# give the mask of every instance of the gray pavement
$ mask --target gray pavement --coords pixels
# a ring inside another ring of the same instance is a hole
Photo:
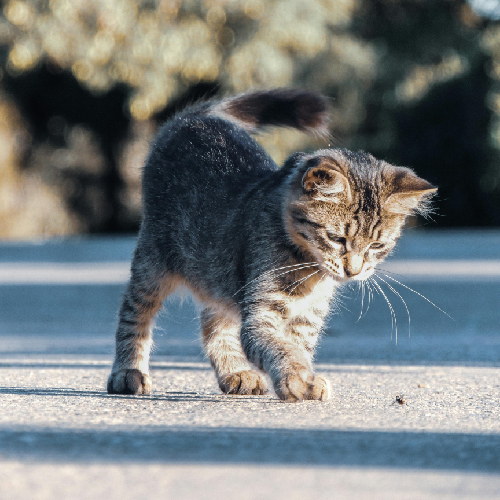
[[[362,319],[360,290],[345,290],[344,306],[329,321],[318,354],[318,371],[331,379],[334,397],[326,403],[309,402],[292,405],[279,402],[273,394],[256,397],[228,397],[220,394],[199,342],[196,307],[189,301],[170,300],[158,323],[153,363],[154,393],[146,397],[106,395],[104,387],[112,360],[115,320],[128,261],[133,250],[134,238],[98,238],[37,244],[0,244],[0,498],[94,498],[231,498],[240,499],[285,498],[500,498],[500,231],[468,231],[428,232],[410,231],[384,269],[396,272],[386,273],[429,298],[451,318],[408,289],[386,278],[407,303],[411,321],[400,298],[381,282],[395,310],[398,340],[384,296],[375,296],[368,310],[365,295]],[[404,393],[405,405],[394,403],[396,395]],[[53,266],[42,280],[48,262]],[[98,273],[87,269],[98,264]]]

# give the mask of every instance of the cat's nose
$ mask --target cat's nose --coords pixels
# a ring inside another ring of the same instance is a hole
[[[359,274],[361,270],[355,270],[347,268],[345,268],[344,271],[346,277],[351,277],[355,276]]]
[[[344,268],[344,273],[346,277],[352,277],[357,275],[361,273],[363,266],[363,257],[359,255],[351,255],[346,257]]]

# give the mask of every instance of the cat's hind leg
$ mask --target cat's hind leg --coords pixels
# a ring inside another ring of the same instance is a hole
[[[240,323],[239,318],[212,308],[206,308],[201,315],[201,319],[203,342],[206,352],[216,373],[220,389],[226,394],[255,395],[265,394],[267,390],[267,385],[264,375],[251,367],[241,347],[240,334]]]
[[[142,252],[136,251],[132,265],[131,277],[124,294],[119,314],[119,321],[116,333],[116,342],[115,359],[107,385],[107,392],[111,394],[150,394],[152,386],[151,379],[149,372],[149,359],[152,342],[152,334],[154,318],[160,308],[166,296],[174,290],[178,282],[175,276],[167,274],[158,274],[148,257]]]

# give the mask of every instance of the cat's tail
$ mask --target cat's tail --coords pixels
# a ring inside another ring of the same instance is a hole
[[[251,133],[258,132],[265,127],[272,126],[290,127],[314,134],[328,135],[329,113],[330,106],[327,98],[318,93],[298,89],[278,88],[278,89],[258,91],[242,94],[224,99],[209,108],[209,114],[219,116],[235,123]]]

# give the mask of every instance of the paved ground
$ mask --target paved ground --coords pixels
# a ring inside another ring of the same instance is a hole
[[[85,240],[38,245],[0,244],[0,499],[231,498],[242,499],[309,498],[500,498],[500,306],[500,232],[410,233],[385,268],[398,274],[386,273],[424,295],[454,318],[449,318],[418,295],[385,277],[406,301],[411,317],[410,323],[405,306],[384,282],[380,283],[393,304],[397,320],[398,340],[384,296],[376,296],[360,320],[361,298],[357,290],[346,290],[345,309],[331,318],[318,355],[318,371],[330,378],[335,393],[328,403],[283,404],[271,394],[260,397],[222,397],[198,342],[196,311],[191,303],[169,302],[159,324],[153,367],[154,393],[149,397],[109,396],[103,390],[112,359],[115,317],[133,244],[133,238]],[[396,395],[404,393],[405,405],[394,403]]]

